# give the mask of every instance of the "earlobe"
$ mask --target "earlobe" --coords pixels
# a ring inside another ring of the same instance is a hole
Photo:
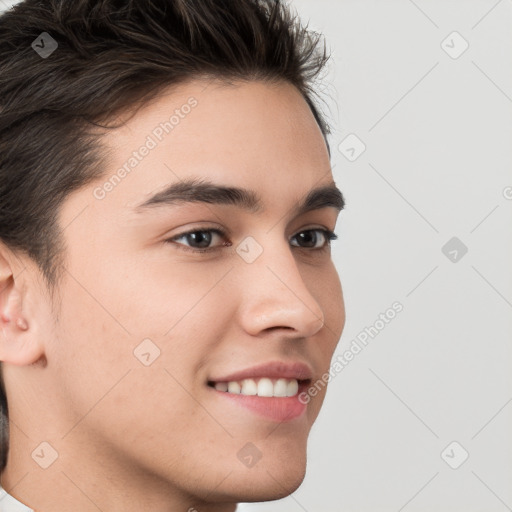
[[[0,361],[16,365],[26,365],[31,364],[39,360],[45,354],[29,326],[27,319],[22,315],[21,308],[18,307],[19,301],[15,296],[18,292],[11,290],[6,302],[4,296],[0,302],[3,308],[0,318]],[[2,293],[6,292],[5,288]]]
[[[5,252],[5,246],[0,245],[0,361],[16,365],[22,365],[31,364],[39,359],[44,353],[34,334],[30,328],[29,323],[23,312],[23,279],[15,279],[13,271]]]

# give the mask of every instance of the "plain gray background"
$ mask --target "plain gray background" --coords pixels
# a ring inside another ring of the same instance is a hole
[[[290,0],[309,27],[324,34],[333,57],[321,88],[333,132],[330,138],[334,179],[348,202],[337,224],[338,241],[333,242],[333,253],[344,289],[347,322],[335,357],[343,352],[397,300],[404,307],[331,381],[324,407],[310,435],[307,478],[297,491],[285,499],[264,504],[240,504],[240,512],[333,512],[512,511],[512,374],[512,234],[511,223],[512,197],[512,0]],[[6,7],[16,2],[0,0]]]

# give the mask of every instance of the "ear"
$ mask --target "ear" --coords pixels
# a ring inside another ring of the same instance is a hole
[[[31,326],[30,312],[32,308],[27,307],[29,294],[35,291],[36,281],[30,282],[30,270],[24,266],[23,261],[0,241],[0,361],[16,365],[26,365],[34,363],[44,355],[43,347],[35,334],[35,323]]]

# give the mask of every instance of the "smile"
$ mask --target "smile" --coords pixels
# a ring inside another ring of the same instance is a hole
[[[208,385],[215,388],[218,391],[234,394],[249,396],[270,397],[290,397],[298,395],[299,385],[298,379],[287,379],[283,378],[273,379],[267,377],[263,377],[258,379],[253,379],[249,378],[238,381],[220,382],[209,382]],[[301,383],[307,381],[300,381]]]
[[[290,421],[303,416],[307,408],[307,404],[299,400],[299,394],[308,388],[311,379],[300,380],[294,379],[276,378],[261,377],[263,378],[250,378],[239,381],[221,381],[217,382],[209,381],[208,386],[222,402],[222,404],[228,403],[232,406],[243,408],[255,414],[261,418],[281,423]]]

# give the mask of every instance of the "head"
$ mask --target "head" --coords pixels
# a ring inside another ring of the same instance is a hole
[[[323,378],[344,326],[345,316],[341,285],[331,257],[327,231],[333,231],[344,200],[334,184],[329,161],[328,126],[314,103],[314,82],[327,60],[325,49],[280,2],[268,0],[47,1],[25,0],[0,17],[0,374],[1,467],[5,476],[29,467],[32,490],[44,481],[68,490],[70,481],[61,476],[74,468],[89,498],[109,508],[112,504],[97,483],[108,478],[110,488],[122,490],[135,478],[158,502],[173,499],[185,503],[255,501],[281,498],[296,490],[305,476],[307,437],[325,399],[325,386],[301,409],[295,404],[275,415],[224,394],[221,382],[240,370],[271,362],[304,363],[310,373],[299,375],[301,386]],[[45,470],[30,454],[42,442],[48,442],[58,456]],[[49,48],[51,36],[59,46],[44,59],[30,43]]]

